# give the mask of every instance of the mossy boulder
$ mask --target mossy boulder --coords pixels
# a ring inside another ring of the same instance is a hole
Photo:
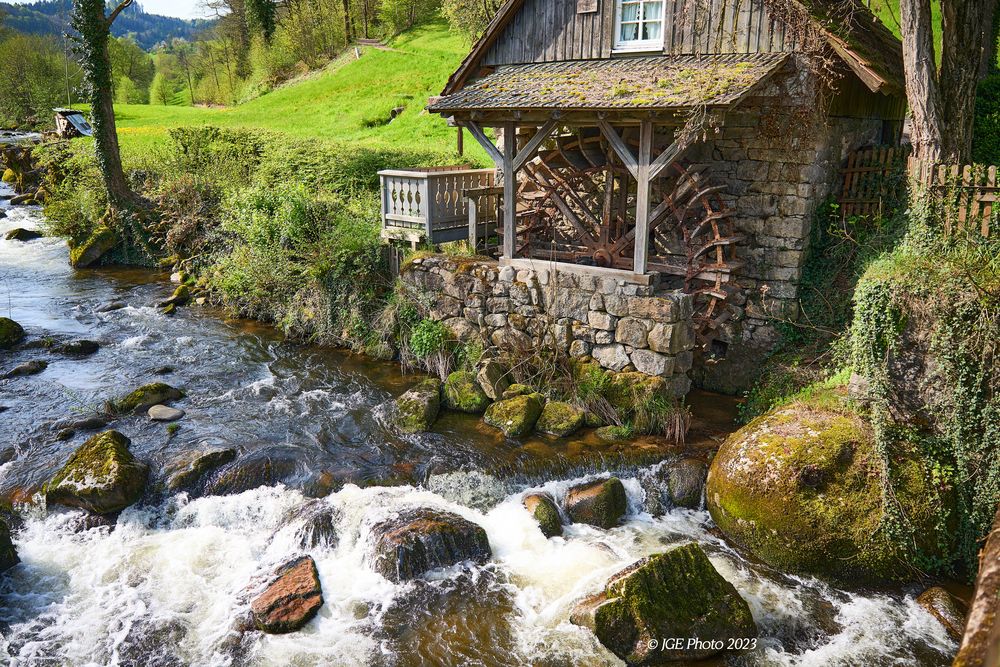
[[[9,349],[23,340],[25,336],[25,330],[15,321],[5,317],[0,317],[0,349]]]
[[[638,372],[619,372],[611,375],[606,393],[606,397],[610,404],[621,414],[631,414],[637,404],[656,396],[665,396],[669,394],[667,384],[663,377],[651,376]]]
[[[401,430],[408,433],[417,433],[429,430],[438,416],[441,403],[441,382],[436,378],[427,378],[400,396],[396,401],[398,413],[396,423]]]
[[[824,404],[796,402],[763,415],[729,437],[712,460],[706,484],[706,501],[713,520],[730,540],[775,568],[788,572],[819,576],[853,585],[910,579],[917,570],[915,559],[946,557],[949,538],[937,530],[939,516],[947,516],[954,499],[951,490],[931,485],[928,467],[912,448],[900,443],[891,454],[891,495],[912,528],[917,552],[913,552],[911,539],[891,540],[883,529],[883,464],[876,450],[870,426],[859,415]]]
[[[42,233],[36,230],[31,230],[23,228],[15,228],[5,234],[4,239],[8,241],[13,241],[26,242],[44,237]]]
[[[165,383],[156,382],[143,385],[123,397],[112,402],[113,411],[122,414],[131,414],[147,410],[154,405],[166,403],[170,401],[179,399],[184,396],[183,392]]]
[[[612,477],[574,486],[568,491],[564,503],[564,508],[568,516],[576,523],[583,523],[607,529],[616,526],[627,512],[627,495],[623,484],[618,478]]]
[[[558,508],[552,497],[543,493],[532,493],[523,498],[522,503],[538,524],[541,531],[546,538],[562,535],[562,522]]]
[[[453,410],[476,414],[482,413],[489,404],[489,400],[478,382],[474,373],[466,371],[456,371],[449,375],[444,385],[444,399],[446,407]]]
[[[130,440],[119,432],[111,430],[98,434],[89,439],[73,454],[65,465],[43,488],[47,503],[83,508],[97,514],[108,514],[120,511],[139,500],[143,494],[148,473],[148,467],[135,459],[129,450]]]
[[[541,394],[533,393],[534,394],[521,395],[498,401],[490,405],[484,416],[485,423],[502,431],[507,437],[520,437],[531,432],[542,413],[545,399]]]
[[[99,261],[101,257],[114,248],[118,242],[117,235],[108,227],[101,225],[95,229],[89,237],[81,242],[70,244],[70,263],[75,268],[85,268],[93,265]]]
[[[530,386],[517,383],[509,385],[501,394],[500,398],[504,399],[515,398],[513,397],[534,393],[534,390]]]
[[[628,426],[608,425],[602,426],[596,429],[595,434],[598,438],[606,442],[613,443],[618,443],[627,442],[633,439],[633,432]]]
[[[216,448],[187,454],[168,467],[165,475],[168,489],[172,491],[185,490],[190,490],[210,471],[214,470],[236,459],[238,453],[235,448]]]
[[[6,521],[0,518],[0,574],[17,564],[20,560],[17,555],[15,547],[12,540],[10,527]]]
[[[704,659],[720,653],[731,639],[757,637],[757,628],[748,605],[733,586],[717,572],[701,548],[696,543],[691,543],[642,559],[612,577],[603,592],[584,601],[572,613],[570,622],[591,629],[605,647],[630,665],[657,665],[677,661],[688,661]],[[681,638],[680,646],[668,648],[661,643],[666,638]]]
[[[8,168],[3,171],[2,177],[0,179],[4,183],[12,185],[16,184],[18,181],[18,177],[16,173],[13,169]]]
[[[181,284],[176,287],[171,296],[158,304],[161,308],[166,308],[170,306],[185,306],[191,299],[192,295],[190,287],[185,284]]]
[[[567,437],[574,434],[584,425],[585,419],[584,411],[568,403],[559,401],[549,401],[545,406],[535,426],[536,430],[543,433],[559,437]]]

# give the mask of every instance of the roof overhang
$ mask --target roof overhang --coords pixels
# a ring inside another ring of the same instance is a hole
[[[563,114],[586,112],[622,113],[650,112],[663,113],[685,111],[696,108],[724,108],[736,104],[782,67],[789,56],[785,53],[763,53],[708,56],[660,56],[502,66],[452,94],[433,99],[428,107],[429,111],[449,116],[479,114],[557,112]]]

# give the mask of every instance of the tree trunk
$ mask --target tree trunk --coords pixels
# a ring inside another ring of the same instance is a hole
[[[980,555],[980,568],[977,580],[975,593],[960,648],[952,667],[994,667],[1000,663],[1000,510],[998,510],[991,532]]]
[[[352,41],[352,29],[349,0],[342,0],[345,26],[345,41],[348,46]]]
[[[983,50],[979,74],[980,80],[997,73],[998,69],[997,65],[998,47],[998,27],[1000,27],[1000,22],[998,22],[997,12],[1000,11],[1000,4],[996,0],[992,0],[992,5],[987,16],[988,23],[983,27],[987,36],[987,40]]]
[[[105,16],[104,0],[74,0],[73,27],[79,32],[83,58],[82,62],[88,89],[97,158],[111,206],[116,209],[134,209],[142,206],[142,199],[130,189],[122,166],[112,96],[112,71],[108,48],[111,24],[118,14],[130,4],[130,0],[121,3],[109,18]]]
[[[900,0],[900,22],[903,39],[903,54],[907,96],[912,114],[911,137],[915,158],[938,162],[942,156],[941,133],[942,124],[940,96],[935,62],[930,0]]]
[[[966,164],[970,159],[975,102],[981,64],[990,38],[992,16],[995,0],[963,0],[959,2],[942,2],[942,61],[940,75],[940,88],[942,116],[942,151],[945,158],[955,163]]]

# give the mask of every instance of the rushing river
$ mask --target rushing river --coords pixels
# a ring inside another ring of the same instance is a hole
[[[710,664],[756,665],[947,665],[956,648],[939,624],[914,601],[916,590],[847,592],[810,579],[787,576],[742,558],[722,541],[705,511],[674,510],[657,519],[645,512],[640,478],[665,451],[654,441],[635,447],[607,447],[588,436],[565,445],[542,440],[509,443],[472,418],[448,415],[432,434],[401,437],[387,421],[389,400],[413,382],[391,364],[374,364],[340,352],[285,343],[273,330],[194,306],[167,318],[154,305],[172,291],[163,274],[123,269],[72,272],[63,241],[43,239],[23,243],[0,240],[0,311],[25,325],[31,340],[96,340],[101,351],[83,359],[66,358],[38,348],[0,355],[0,372],[35,357],[51,362],[41,375],[0,381],[0,489],[26,500],[89,435],[83,431],[64,441],[56,437],[68,420],[85,416],[105,400],[156,379],[185,389],[185,416],[175,434],[138,416],[114,424],[133,440],[132,452],[152,465],[151,488],[143,502],[122,512],[115,526],[82,527],[80,511],[28,507],[15,540],[22,563],[0,578],[0,655],[13,666],[82,665],[344,665],[621,665],[592,635],[567,621],[575,602],[601,588],[609,575],[645,555],[691,540],[700,542],[720,572],[748,602],[762,634],[757,651]],[[246,613],[243,592],[254,576],[295,554],[293,539],[281,520],[312,496],[338,507],[338,545],[313,549],[326,601],[317,617],[299,632],[284,636],[240,635],[232,629]],[[435,506],[461,515],[485,527],[495,556],[487,566],[440,571],[408,584],[394,585],[371,570],[364,560],[373,523],[409,506]],[[544,488],[559,498],[574,481],[610,468],[625,480],[630,507],[625,524],[610,530],[568,525],[564,537],[546,540],[519,501],[525,488]],[[163,471],[185,453],[218,446],[236,447],[241,457],[231,465],[253,471],[200,495],[162,492]],[[728,404],[720,397],[700,397],[694,447],[710,445]],[[41,224],[39,211],[19,208],[0,221],[0,231]],[[103,313],[101,306],[117,300],[125,307]]]

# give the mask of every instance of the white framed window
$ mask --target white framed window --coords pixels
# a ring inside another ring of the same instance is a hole
[[[663,49],[663,30],[664,0],[616,0],[615,31],[614,51],[645,51]]]

